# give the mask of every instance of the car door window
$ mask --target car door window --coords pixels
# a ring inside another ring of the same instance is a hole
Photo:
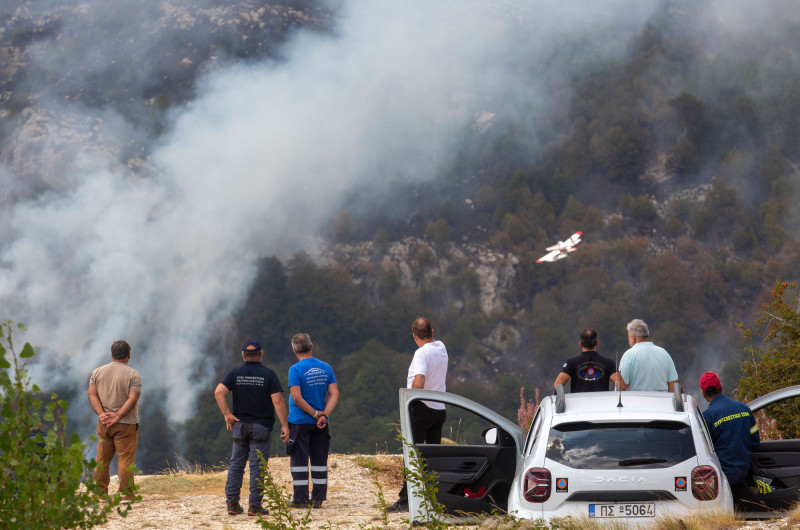
[[[698,422],[700,426],[701,431],[703,440],[706,448],[707,454],[711,454],[714,452],[713,447],[713,443],[710,437],[706,423],[704,418],[699,408],[696,408],[696,412],[698,417]]]
[[[497,428],[495,424],[471,411],[458,406],[447,404],[446,409],[446,419],[442,429],[442,445],[487,445],[483,435],[488,429]],[[496,445],[508,445],[508,434],[498,428],[498,433]]]
[[[794,437],[792,432],[782,432],[781,426],[792,426],[800,424],[797,413],[800,408],[800,397],[793,397],[781,400],[764,407],[754,413],[759,426],[759,432],[761,440],[767,440],[790,439]]]
[[[536,441],[540,433],[543,420],[543,415],[540,408],[537,412],[532,422],[525,445],[524,455],[527,456],[533,448]]]

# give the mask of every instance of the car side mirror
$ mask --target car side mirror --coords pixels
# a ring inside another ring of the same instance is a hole
[[[486,444],[492,445],[496,445],[498,442],[498,427],[487,428],[483,433],[483,438]]]

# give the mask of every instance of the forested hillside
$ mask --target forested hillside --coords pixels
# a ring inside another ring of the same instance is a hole
[[[287,261],[265,260],[245,311],[237,320],[238,329],[260,333],[278,355],[276,364],[287,363],[288,338],[294,331],[307,330],[318,345],[318,355],[336,366],[343,393],[334,444],[338,450],[371,451],[391,438],[391,423],[396,420],[396,388],[402,385],[411,354],[410,321],[417,315],[429,315],[451,354],[450,389],[516,417],[520,387],[548,391],[565,357],[577,353],[578,332],[586,326],[599,330],[602,353],[616,358],[627,349],[625,324],[634,317],[648,321],[655,341],[672,352],[685,390],[696,393],[698,376],[709,369],[722,372],[732,388],[744,355],[736,323],[749,323],[777,280],[798,278],[800,251],[796,234],[800,144],[800,26],[794,23],[775,26],[772,32],[732,43],[722,26],[709,35],[702,3],[665,9],[630,40],[626,56],[619,62],[572,73],[567,86],[553,87],[555,93],[570,93],[566,111],[546,124],[536,124],[542,148],[533,158],[524,139],[495,117],[490,132],[473,136],[456,165],[432,183],[403,185],[364,214],[356,194],[353,209],[342,209],[330,224],[329,245],[371,242],[363,258],[320,269],[308,256],[298,255]],[[472,242],[518,257],[515,277],[500,306],[489,314],[481,309],[476,263],[451,261],[445,270],[425,276],[453,251]],[[422,278],[413,285],[403,285],[385,250],[388,242],[410,236],[424,242],[407,263]],[[585,242],[565,261],[537,264],[546,247],[580,229]],[[399,210],[405,217],[385,216]]]
[[[25,323],[43,360],[34,372],[77,403],[72,428],[90,433],[93,420],[84,403],[86,371],[106,360],[110,340],[128,337],[144,381],[140,467],[152,472],[180,459],[212,466],[228,457],[230,440],[212,395],[219,378],[241,359],[238,350],[244,338],[257,337],[284,385],[293,357],[288,339],[298,331],[311,334],[315,355],[334,366],[342,396],[331,422],[334,452],[396,451],[397,394],[415,347],[409,329],[415,316],[428,316],[450,352],[449,388],[515,418],[521,394],[548,393],[564,359],[577,353],[578,334],[586,326],[598,330],[601,353],[614,358],[628,349],[624,325],[634,317],[648,321],[654,341],[673,354],[684,390],[696,393],[699,374],[715,369],[732,388],[746,353],[737,323],[752,324],[776,281],[796,281],[800,275],[797,194],[800,174],[800,9],[793,2],[672,2],[610,3],[581,10],[508,1],[433,8],[421,2],[407,8],[340,2],[234,0],[166,3],[142,1],[39,4],[16,0],[1,8],[0,153],[0,300],[6,316]],[[580,230],[584,240],[566,260],[536,264],[546,247]]]

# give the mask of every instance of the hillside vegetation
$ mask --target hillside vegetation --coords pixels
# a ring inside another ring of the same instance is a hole
[[[601,354],[617,358],[627,349],[625,323],[636,317],[649,323],[653,339],[673,355],[684,390],[695,393],[698,375],[710,369],[720,373],[727,389],[735,389],[748,345],[759,349],[761,337],[739,332],[752,326],[776,283],[800,278],[798,187],[800,180],[800,26],[795,4],[776,1],[754,8],[736,4],[728,14],[707,0],[661,3],[611,58],[591,61],[597,42],[577,37],[555,43],[552,57],[508,55],[521,82],[483,101],[445,168],[431,176],[395,166],[401,157],[380,162],[370,180],[348,189],[343,203],[305,247],[288,234],[278,248],[306,248],[288,256],[271,251],[259,256],[257,275],[239,304],[201,298],[203,284],[226,283],[225,267],[200,271],[198,284],[182,284],[197,259],[228,251],[208,243],[172,257],[167,247],[227,227],[226,221],[253,216],[253,210],[229,204],[207,225],[180,224],[178,237],[148,248],[136,238],[120,262],[142,266],[118,307],[157,292],[127,324],[148,338],[158,332],[178,340],[197,331],[171,324],[173,315],[214,315],[214,327],[197,316],[204,343],[198,354],[143,398],[139,467],[151,473],[171,462],[217,465],[228,457],[230,440],[212,395],[219,378],[241,359],[237,348],[245,337],[258,337],[284,386],[292,362],[289,338],[301,330],[313,337],[315,355],[334,366],[342,397],[330,423],[336,453],[396,452],[397,388],[404,386],[413,345],[409,328],[415,316],[428,316],[451,354],[448,388],[515,419],[521,394],[548,393],[564,359],[577,353],[578,333],[587,327],[598,330]],[[192,108],[204,75],[231,65],[269,64],[278,72],[290,61],[287,43],[300,29],[319,39],[336,36],[342,15],[331,4],[309,0],[148,3],[140,0],[47,6],[15,0],[2,8],[0,104],[0,220],[11,229],[0,235],[2,249],[30,224],[46,258],[30,253],[53,271],[71,270],[64,283],[19,281],[34,294],[7,293],[10,306],[29,304],[33,315],[63,333],[67,314],[83,317],[118,277],[116,268],[107,283],[85,289],[96,264],[75,249],[102,229],[79,230],[65,241],[51,242],[52,227],[37,225],[38,216],[13,217],[11,206],[62,198],[88,166],[105,168],[106,158],[65,171],[66,161],[99,152],[131,171],[113,197],[132,186],[137,197],[163,194],[165,201],[139,211],[141,224],[166,215],[192,186],[145,187],[161,169],[148,155],[175,123],[174,114]],[[259,243],[309,214],[300,196],[288,195],[258,208],[269,212],[295,200],[290,221],[259,218],[258,234],[235,252],[261,252]],[[582,230],[584,242],[565,260],[537,265],[547,246]],[[191,388],[191,414],[182,422],[171,421],[168,401],[179,382]],[[541,19],[518,17],[514,2],[500,2],[509,29],[531,36],[541,29]],[[168,277],[172,266],[178,271],[167,292],[141,287],[145,279]],[[85,399],[84,379],[59,389],[62,396]],[[224,202],[216,196],[187,210],[203,221],[207,205]],[[248,172],[221,152],[223,173]],[[489,82],[476,75],[452,99],[470,101],[470,83]],[[521,108],[503,94],[529,95],[531,106]],[[375,145],[358,147],[358,158],[371,159]],[[78,350],[96,339],[84,336],[70,344]],[[789,349],[786,365],[798,366],[796,349]],[[92,33],[65,31],[90,22]],[[56,292],[56,307],[37,297]],[[84,190],[91,205],[100,186]],[[19,255],[3,252],[4,267]],[[145,258],[169,255],[151,267]],[[220,239],[238,236],[238,224]],[[368,85],[368,72],[352,88]],[[105,328],[86,316],[90,329]],[[58,221],[64,202],[54,201]],[[103,136],[112,124],[122,132]],[[441,115],[423,120],[437,126]]]
[[[236,334],[259,334],[280,373],[285,370],[288,339],[295,330],[309,331],[316,345],[315,353],[335,366],[343,393],[334,444],[338,451],[368,451],[393,445],[387,433],[397,417],[396,388],[402,385],[412,350],[408,326],[415,315],[428,315],[452,356],[448,388],[515,417],[520,387],[547,392],[565,357],[575,354],[578,333],[586,326],[599,330],[601,352],[614,358],[627,350],[625,323],[639,317],[650,323],[653,339],[673,354],[685,391],[696,392],[697,377],[706,370],[719,371],[730,390],[734,389],[746,345],[735,324],[750,326],[776,281],[797,279],[800,247],[796,233],[800,106],[797,24],[788,22],[739,42],[723,31],[700,35],[706,3],[678,4],[640,28],[623,61],[572,73],[568,85],[554,88],[572,94],[566,110],[550,122],[536,125],[545,145],[533,159],[525,136],[517,136],[496,117],[493,132],[474,135],[456,166],[431,184],[399,186],[389,202],[374,207],[375,214],[344,210],[330,223],[329,242],[333,247],[368,242],[371,253],[325,268],[303,253],[287,261],[265,258],[245,310],[237,320]],[[511,286],[503,291],[500,307],[487,314],[480,305],[481,280],[474,262],[451,259],[454,251],[471,243],[510,253],[519,260]],[[545,247],[580,230],[585,241],[567,260],[537,265]],[[393,242],[408,236],[417,238],[417,249],[404,265],[417,277],[412,285],[401,282],[402,272],[387,254]],[[403,218],[385,216],[401,202]]]

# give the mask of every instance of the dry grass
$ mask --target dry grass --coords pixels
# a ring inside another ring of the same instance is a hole
[[[800,503],[798,503],[792,511],[791,511],[786,519],[787,527],[790,528],[800,528]]]
[[[388,455],[357,455],[355,458],[356,463],[369,470],[374,470],[389,483],[402,485],[403,478],[402,473],[402,466],[397,457]],[[392,492],[384,492],[389,494]]]
[[[659,517],[657,522],[654,528],[661,530],[714,530],[743,528],[747,523],[738,516],[733,514],[729,514],[711,510],[699,512],[688,516],[671,516]]]
[[[209,494],[219,493],[224,489],[227,473],[223,471],[194,474],[180,471],[145,477],[139,481],[141,496],[166,495]]]

